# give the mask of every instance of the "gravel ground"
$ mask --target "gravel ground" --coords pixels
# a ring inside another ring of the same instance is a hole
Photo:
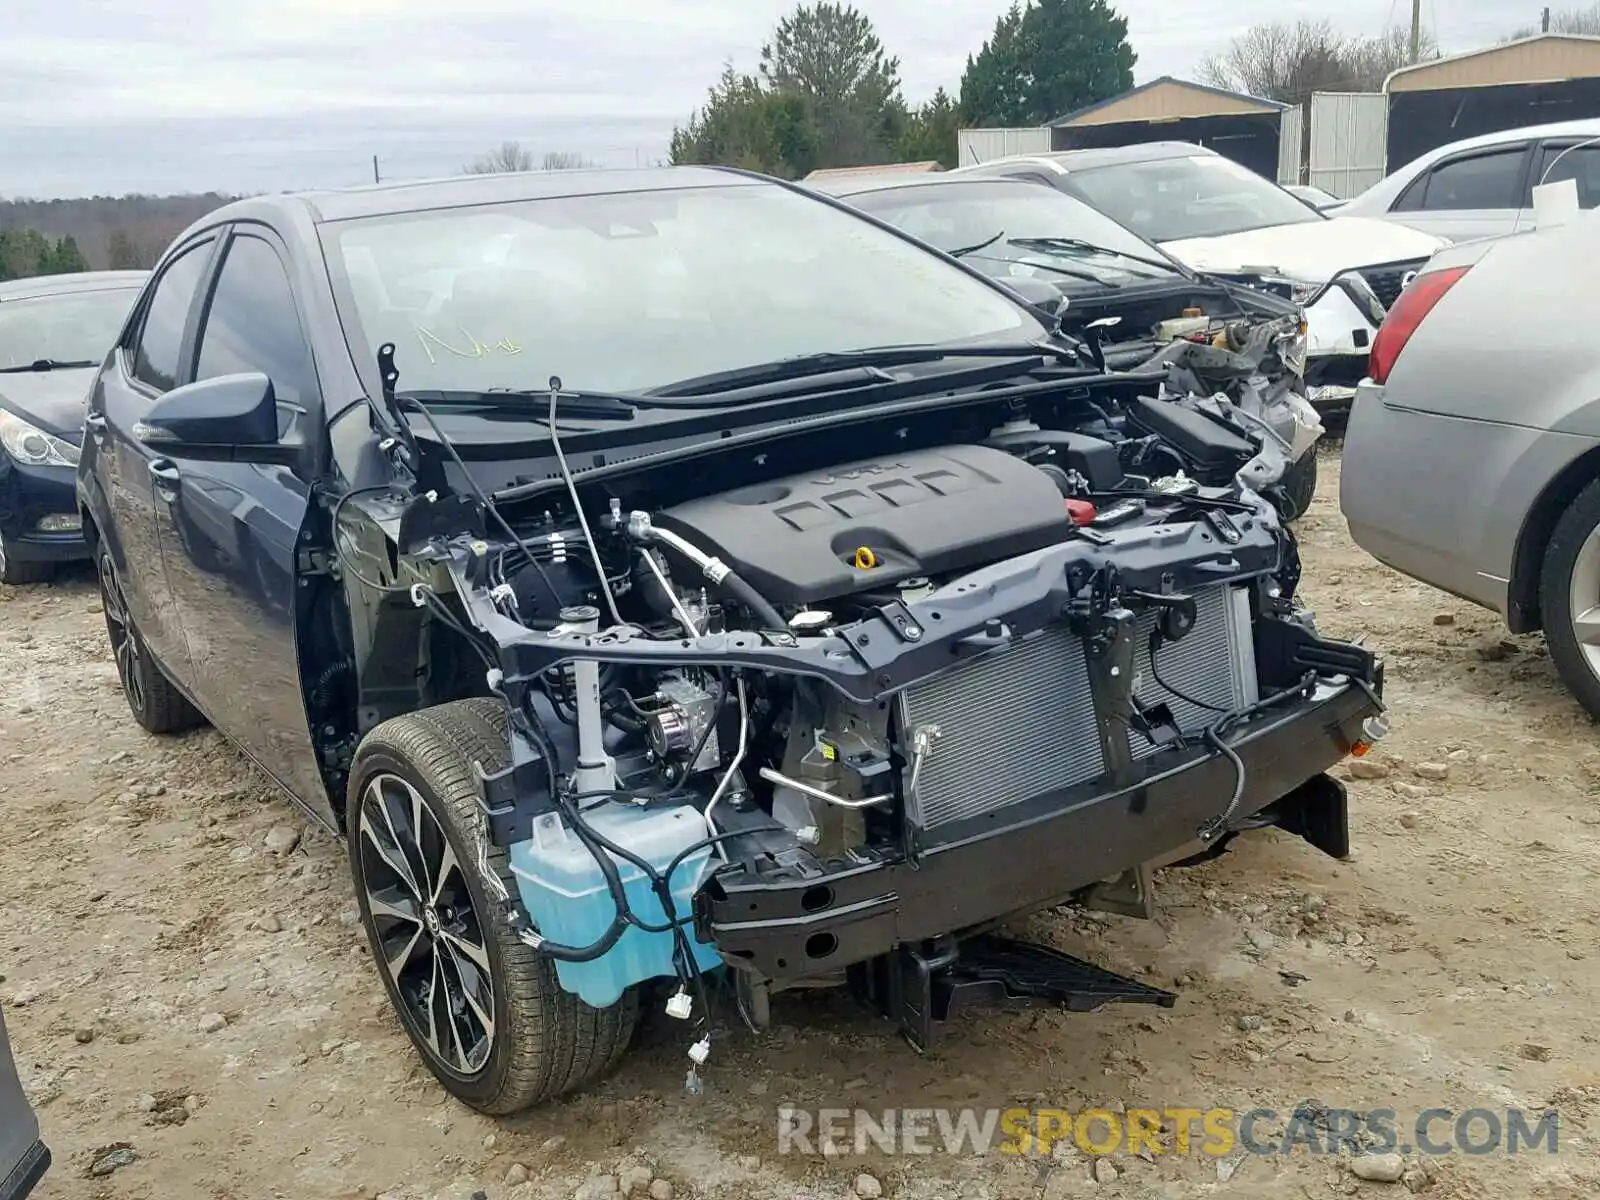
[[[41,1197],[406,1198],[604,1197],[621,1181],[655,1197],[1111,1197],[1428,1195],[1432,1197],[1591,1197],[1600,1192],[1600,1166],[1586,1124],[1600,1108],[1594,939],[1600,822],[1592,797],[1600,759],[1591,723],[1561,689],[1539,639],[1506,639],[1493,618],[1383,569],[1351,545],[1337,511],[1338,458],[1327,457],[1319,501],[1304,522],[1305,593],[1328,630],[1380,647],[1388,659],[1394,733],[1351,782],[1354,856],[1340,864],[1281,834],[1254,834],[1214,864],[1162,873],[1156,922],[1056,914],[1031,921],[1030,933],[1182,994],[1175,1010],[1124,1008],[1086,1016],[1037,1012],[966,1019],[936,1052],[919,1058],[886,1029],[834,997],[780,997],[767,1038],[730,1032],[711,1061],[704,1095],[685,1095],[682,1032],[653,1024],[618,1074],[584,1096],[498,1123],[449,1102],[416,1062],[385,1002],[358,926],[341,843],[311,828],[212,732],[167,742],[142,735],[126,713],[88,574],[42,589],[1,589],[0,804],[10,841],[0,879],[0,992],[25,1079],[58,1160]],[[1260,1106],[1288,1113],[1309,1099],[1356,1109],[1420,1110],[1560,1106],[1560,1153],[1409,1159],[1401,1182],[1360,1181],[1343,1161],[1304,1152],[1211,1160],[1195,1153],[1091,1162],[1071,1154],[1046,1172],[1012,1157],[778,1156],[776,1106]]]

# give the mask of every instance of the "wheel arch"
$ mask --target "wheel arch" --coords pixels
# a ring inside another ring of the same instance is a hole
[[[1556,474],[1539,494],[1524,520],[1516,541],[1507,605],[1507,625],[1514,634],[1530,633],[1544,629],[1539,599],[1540,581],[1548,544],[1558,522],[1568,507],[1589,484],[1600,478],[1600,446],[1579,456]]]

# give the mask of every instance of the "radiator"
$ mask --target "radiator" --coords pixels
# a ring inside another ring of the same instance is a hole
[[[908,740],[919,726],[937,725],[940,731],[920,769],[916,793],[909,798],[909,817],[918,828],[929,829],[980,816],[1041,794],[1091,780],[1105,772],[1083,641],[1062,626],[1052,626],[1010,647],[903,692],[898,700],[901,736]],[[1162,678],[1194,699],[1228,709],[1255,698],[1256,683],[1248,597],[1243,589],[1215,587],[1197,596],[1197,625],[1183,640],[1165,646],[1157,656]],[[1150,670],[1148,642],[1155,615],[1147,612],[1138,621],[1134,659],[1136,692],[1144,703],[1166,702],[1185,731],[1201,730],[1216,714],[1174,696],[1155,681]],[[1130,749],[1137,758],[1153,753],[1156,748],[1139,734],[1130,733]]]

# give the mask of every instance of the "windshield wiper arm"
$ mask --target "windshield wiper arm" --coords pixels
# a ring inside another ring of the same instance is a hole
[[[1005,238],[1005,231],[1001,230],[991,237],[975,244],[947,251],[952,257],[959,258],[986,248]]]
[[[398,393],[396,398],[412,400],[429,407],[444,410],[468,410],[547,421],[549,416],[549,389],[489,389],[443,390],[417,390]],[[617,393],[563,390],[558,396],[556,416],[605,420],[632,420],[639,405],[636,398]]]
[[[906,346],[810,354],[686,379],[644,392],[643,397],[691,397],[711,395],[757,385],[807,379],[857,368],[869,370],[963,358],[1016,358],[1044,356],[1077,365],[1080,359],[1075,349],[1042,340],[1004,345],[954,346]]]
[[[1174,262],[1109,247],[1083,239],[1045,236],[1009,238],[1007,243],[1027,249],[1032,248],[1047,251],[1059,249],[1075,249],[1093,253],[1108,254],[1162,269],[1168,273],[1181,274],[1181,270]]]
[[[1025,265],[1032,269],[1095,283],[1109,289],[1121,288],[1121,283],[1105,279],[1091,271],[1069,267],[1054,263],[1028,261]],[[978,257],[987,262],[1014,264],[1016,260],[984,255]]]
[[[79,369],[95,367],[99,365],[97,361],[61,360],[42,358],[25,365],[0,367],[0,373],[46,372],[58,369]]]

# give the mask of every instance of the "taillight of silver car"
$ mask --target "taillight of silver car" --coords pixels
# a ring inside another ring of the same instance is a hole
[[[1388,311],[1386,317],[1372,341],[1369,358],[1369,374],[1372,381],[1380,385],[1386,383],[1396,361],[1419,326],[1443,297],[1471,268],[1463,266],[1427,272],[1418,275],[1407,284]]]

